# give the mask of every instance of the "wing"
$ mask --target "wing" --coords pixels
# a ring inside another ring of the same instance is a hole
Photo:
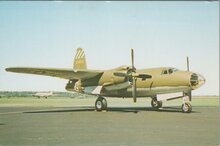
[[[104,74],[103,73],[103,71],[94,70],[82,69],[76,70],[72,69],[68,69],[50,68],[40,68],[22,67],[9,67],[11,68],[6,68],[6,71],[20,73],[33,74],[37,75],[41,75],[55,77],[66,79],[79,79],[83,80],[94,77],[98,75]]]

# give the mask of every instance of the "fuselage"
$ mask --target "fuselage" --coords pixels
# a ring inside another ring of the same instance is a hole
[[[194,89],[199,88],[203,83],[204,85],[205,80],[203,76],[189,71],[182,71],[175,68],[167,67],[161,67],[159,68],[153,68],[136,70],[136,73],[143,74],[147,74],[152,76],[152,78],[145,78],[147,79],[137,78],[136,81],[136,88],[137,86],[136,93],[137,97],[150,97],[158,95],[156,94],[161,94],[177,92],[183,92],[187,93]],[[129,80],[129,78],[116,76],[113,74],[118,71],[122,72],[126,72],[127,70],[126,66],[122,66],[117,68],[109,70],[104,71],[100,77],[82,81],[76,81],[73,86],[66,87],[67,90],[75,91],[90,94],[98,94],[102,96],[113,97],[132,97],[132,90],[131,86],[132,84]],[[93,91],[100,89],[99,93]],[[81,90],[75,90],[79,88]]]

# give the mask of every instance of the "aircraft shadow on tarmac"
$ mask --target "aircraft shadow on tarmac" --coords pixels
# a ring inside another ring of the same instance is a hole
[[[158,109],[154,109],[150,107],[108,107],[107,113],[108,112],[124,112],[128,113],[128,112],[132,113],[145,112],[167,112],[182,113],[180,107],[165,107]],[[93,106],[85,106],[81,107],[67,107],[55,108],[51,109],[39,110],[23,112],[24,113],[51,113],[74,112],[95,112],[95,110]],[[200,112],[194,111],[191,112],[194,113],[198,113]]]

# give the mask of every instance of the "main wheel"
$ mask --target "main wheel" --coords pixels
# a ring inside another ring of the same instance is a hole
[[[181,108],[183,113],[191,113],[192,109],[192,107],[190,103],[189,102],[185,102],[187,103],[182,104],[182,108]]]
[[[95,103],[95,107],[96,111],[108,110],[107,109],[107,100],[106,99],[102,97],[98,97],[98,98]]]
[[[151,105],[152,107],[157,109],[162,107],[162,101],[157,101],[154,97],[151,101]]]

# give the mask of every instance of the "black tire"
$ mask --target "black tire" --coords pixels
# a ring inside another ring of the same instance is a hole
[[[96,112],[97,111],[107,110],[107,100],[105,98],[101,97],[100,97],[96,100],[95,105]]]
[[[181,105],[183,106],[181,108],[183,113],[191,113],[192,109],[192,107],[190,103],[187,102]]]
[[[157,101],[158,103],[158,108],[161,108],[162,106],[162,101]]]
[[[101,100],[99,99],[97,99],[95,103],[95,107],[96,111],[102,111],[103,107],[103,104]]]
[[[102,100],[103,106],[103,110],[107,110],[107,101],[104,97]]]
[[[162,106],[162,101],[157,101],[157,100],[153,98],[151,101],[151,106],[156,109],[163,107]]]

